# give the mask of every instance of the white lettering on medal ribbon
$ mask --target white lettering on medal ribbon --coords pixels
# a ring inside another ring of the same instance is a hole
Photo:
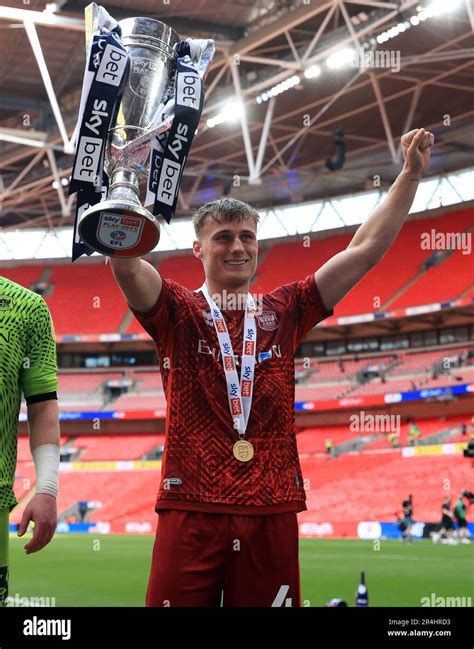
[[[234,425],[240,434],[245,435],[251,408],[254,378],[256,338],[257,334],[255,316],[255,303],[252,295],[248,293],[244,325],[242,363],[240,380],[234,363],[227,364],[224,360],[224,367],[230,410]],[[201,289],[209,305],[220,348],[221,356],[228,355],[234,356],[231,341],[222,313],[209,294],[206,284],[204,283]],[[218,326],[220,322],[222,326]]]

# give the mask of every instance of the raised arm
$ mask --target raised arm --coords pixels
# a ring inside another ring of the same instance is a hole
[[[331,309],[361,280],[363,276],[381,260],[392,244],[404,223],[414,199],[419,182],[429,163],[430,149],[434,142],[434,137],[430,132],[423,129],[414,129],[403,136],[401,141],[404,160],[404,167],[392,186],[385,200],[359,228],[347,248],[333,257],[315,272],[315,279],[323,301],[327,309]]]
[[[119,259],[111,258],[111,265],[114,276],[123,294],[129,305],[138,311],[145,313],[153,308],[157,301],[160,295],[162,287],[162,280],[160,275],[156,269],[149,263],[144,260],[138,258],[124,259]]]

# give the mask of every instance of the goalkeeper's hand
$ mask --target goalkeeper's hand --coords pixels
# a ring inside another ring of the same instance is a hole
[[[24,511],[18,532],[19,537],[23,536],[27,530],[30,522],[35,522],[32,539],[25,545],[25,552],[28,554],[39,551],[47,545],[53,537],[55,532],[57,521],[57,513],[56,498],[48,494],[36,494],[27,505]]]

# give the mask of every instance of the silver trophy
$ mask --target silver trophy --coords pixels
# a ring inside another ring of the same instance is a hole
[[[159,221],[140,203],[140,178],[148,174],[151,138],[171,127],[172,117],[161,123],[161,116],[164,103],[173,91],[176,77],[176,54],[172,47],[180,40],[178,34],[166,24],[151,18],[140,17],[126,19],[119,22],[122,32],[122,42],[128,53],[130,64],[128,77],[125,81],[123,93],[114,124],[109,130],[105,154],[104,166],[109,178],[109,190],[107,199],[88,208],[81,216],[78,228],[80,239],[94,250],[107,256],[138,257],[150,252],[157,245],[160,235]],[[86,10],[86,28],[89,33],[89,44],[94,28],[93,6],[88,17]]]

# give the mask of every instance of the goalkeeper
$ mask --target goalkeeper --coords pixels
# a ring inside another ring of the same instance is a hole
[[[50,312],[42,297],[5,278],[0,275],[0,606],[5,606],[8,594],[8,533],[9,513],[17,503],[13,489],[17,455],[17,428],[22,392],[26,400],[30,442],[36,473],[36,492],[24,510],[18,533],[21,537],[26,531],[31,520],[35,524],[32,539],[24,546],[27,554],[38,551],[48,544],[54,535],[57,520],[56,501],[58,486],[59,452],[59,432],[57,394],[57,369],[56,348]]]

